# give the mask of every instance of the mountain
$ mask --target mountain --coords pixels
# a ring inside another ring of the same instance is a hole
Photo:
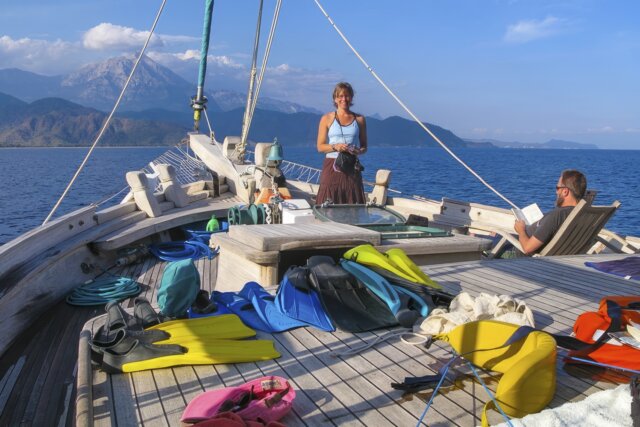
[[[181,77],[145,56],[141,61],[122,101],[121,109],[142,110],[160,106],[164,109],[175,111],[180,111],[188,105],[195,88]],[[130,73],[135,61],[134,57],[116,57],[101,63],[88,65],[73,73],[63,78],[60,85],[62,97],[69,99],[77,103],[105,111],[110,111]],[[208,107],[212,112],[218,109],[214,102],[209,102]]]
[[[44,76],[14,68],[0,70],[0,92],[14,96],[25,101],[30,102],[47,97],[60,96],[60,84],[63,78],[62,76]]]
[[[263,142],[271,142],[276,138],[284,145],[309,145],[315,143],[317,136],[317,128],[321,115],[307,112],[301,112],[289,114],[276,111],[256,109],[250,131],[249,140]],[[400,117],[391,117],[381,120],[367,117],[368,141],[372,146],[417,146],[434,147],[438,144],[414,122]],[[221,141],[228,135],[239,135],[242,124],[243,112],[242,107],[234,110],[220,112],[210,115],[217,139]],[[450,131],[429,123],[425,124],[449,147],[474,147],[478,145],[466,142]],[[164,115],[160,110],[132,113],[123,113],[123,117],[143,119],[158,119]],[[168,120],[179,121],[183,123],[190,123],[192,119],[190,112],[173,114]]]
[[[47,97],[55,97],[67,99],[78,104],[104,111],[111,111],[113,105],[126,81],[135,61],[133,56],[124,56],[109,59],[103,62],[88,65],[66,76],[44,76],[17,69],[0,69],[0,91],[28,102],[32,102]],[[191,83],[145,56],[141,61],[121,104],[119,111],[142,111],[150,109],[159,109],[171,111],[183,111],[188,108],[191,98],[195,93],[195,84]],[[207,108],[209,112],[228,111],[245,107],[247,95],[235,92],[219,90],[206,93],[208,99]],[[298,104],[264,97],[258,100],[257,108],[288,113],[307,112],[320,114],[318,110]]]
[[[286,113],[292,113],[305,112],[317,114],[322,114],[322,112],[314,108],[305,106],[298,104],[274,99],[266,97],[260,97],[257,102],[256,109],[268,110]],[[208,96],[213,99],[222,111],[229,111],[240,108],[244,108],[246,104],[246,94],[242,94],[237,92],[225,90],[215,90]]]
[[[106,113],[59,98],[45,98],[29,104],[9,95],[0,93],[0,128],[0,146],[86,146],[92,143],[105,119]],[[151,109],[143,111],[124,112],[114,118],[101,143],[102,146],[143,145],[175,145],[192,126],[192,115],[190,111],[176,112],[159,109]],[[313,145],[316,139],[317,125],[321,115],[307,112],[300,112],[289,114],[276,111],[256,109],[249,137],[253,141],[270,142],[276,138],[284,145]],[[436,146],[414,122],[398,117],[391,117],[383,120],[372,118],[367,120],[370,145]],[[243,108],[209,114],[217,139],[221,141],[228,135],[240,135],[243,113]],[[451,147],[466,147],[466,143],[450,131],[430,124],[432,131]]]
[[[524,143],[515,141],[509,142],[501,141],[493,139],[464,139],[468,143],[483,144],[487,144],[487,143],[499,148],[517,148],[522,149],[526,148],[539,149],[598,149],[599,147],[593,144],[588,144],[569,141],[557,140],[553,139],[542,143]]]
[[[11,146],[15,147],[30,146],[87,146],[92,144],[105,120],[106,113],[82,106],[60,98],[45,98],[29,104],[7,95],[0,93],[0,112],[10,111],[12,114],[0,114],[0,146]],[[187,128],[168,123],[124,118],[114,118],[103,137],[101,145],[119,146],[144,145],[174,145],[183,138]]]

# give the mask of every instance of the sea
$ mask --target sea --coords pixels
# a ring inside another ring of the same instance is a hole
[[[606,227],[623,235],[640,235],[640,180],[634,175],[640,164],[640,150],[579,150],[466,148],[455,150],[455,154],[497,191],[520,208],[536,202],[543,211],[553,209],[555,199],[555,186],[562,169],[579,169],[587,175],[589,189],[598,190],[594,204],[609,204],[616,200],[621,201],[621,206]],[[87,153],[88,148],[1,148],[0,153],[0,177],[2,181],[0,212],[0,245],[5,243],[42,223],[58,200]],[[438,200],[444,197],[508,208],[508,204],[490,190],[442,149],[435,148],[383,146],[371,148],[361,159],[365,167],[364,180],[374,181],[375,171],[384,168],[392,171],[390,187],[406,196],[415,195]],[[125,172],[140,169],[166,151],[168,147],[142,147],[114,148],[97,148],[56,212],[54,218],[94,202],[104,202],[103,206],[118,203],[126,193]],[[315,151],[315,146],[305,147],[284,147],[284,159],[319,168],[323,157]],[[120,191],[115,198],[104,201]]]

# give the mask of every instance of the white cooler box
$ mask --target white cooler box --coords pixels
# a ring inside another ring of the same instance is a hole
[[[305,199],[291,199],[282,201],[282,224],[291,224],[312,223],[316,221],[310,205]]]

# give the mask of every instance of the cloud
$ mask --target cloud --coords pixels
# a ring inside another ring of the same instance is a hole
[[[523,20],[508,26],[507,30],[504,36],[504,40],[509,43],[524,43],[535,40],[550,37],[561,32],[564,28],[566,21],[562,19],[553,16],[549,16],[542,20]]]
[[[109,51],[136,50],[141,48],[149,36],[149,31],[142,31],[109,23],[102,23],[84,32],[82,39],[83,46],[87,49],[101,51]],[[151,39],[149,46],[157,49],[172,45],[197,42],[198,38],[189,36],[154,34]]]
[[[617,131],[611,126],[601,126],[603,127],[595,128],[589,128],[587,129],[587,133],[601,134],[604,133],[613,133]]]
[[[52,41],[27,38],[15,39],[5,35],[0,37],[0,55],[2,58],[2,68],[8,68],[13,67],[38,73],[49,75],[64,73],[74,69],[83,64],[83,61],[78,54],[81,49],[78,44],[60,40],[60,39]]]

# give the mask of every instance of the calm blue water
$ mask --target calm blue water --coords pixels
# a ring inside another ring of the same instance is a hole
[[[640,151],[603,150],[521,150],[497,149],[462,149],[455,152],[490,184],[520,207],[536,202],[544,212],[552,208],[555,198],[555,185],[561,170],[575,167],[586,173],[590,188],[598,190],[596,204],[608,204],[615,200],[622,201],[622,206],[606,227],[622,234],[640,235],[640,183],[634,173],[640,163]],[[0,243],[5,243],[23,232],[40,224],[58,199],[86,152],[86,148],[30,148],[26,149],[0,149],[0,175],[2,182],[0,213]],[[507,208],[507,204],[487,189],[440,148],[393,147],[373,147],[362,159],[366,169],[364,178],[373,182],[376,169],[385,168],[393,170],[391,187],[408,195],[419,195],[438,200],[446,197],[494,205]],[[100,199],[125,187],[124,172],[140,168],[165,151],[166,147],[139,148],[98,148],[56,215],[66,213]],[[313,148],[287,147],[284,156],[289,160],[320,168],[322,158]]]

